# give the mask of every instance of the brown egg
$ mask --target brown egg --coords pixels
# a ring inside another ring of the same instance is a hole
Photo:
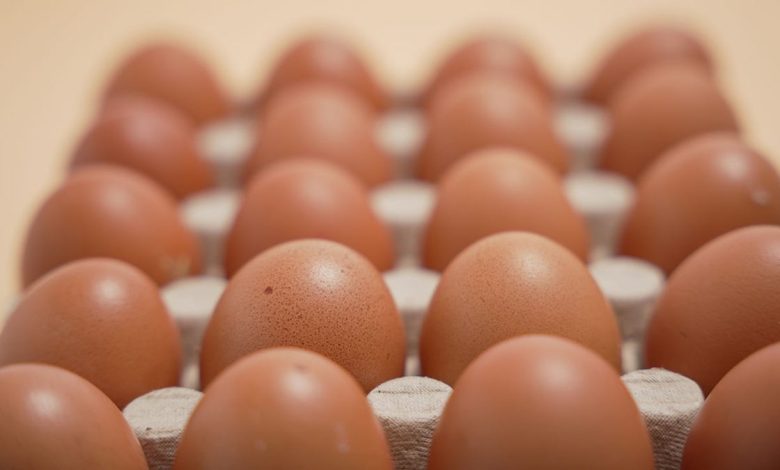
[[[639,182],[636,199],[625,226],[620,249],[622,253],[648,260],[670,273],[689,255],[707,242],[733,229],[756,224],[780,224],[780,177],[772,164],[748,146],[735,135],[726,133],[714,133],[690,139],[674,147],[660,157],[657,163],[647,171]]]
[[[225,370],[207,389],[187,425],[177,452],[174,468],[178,470],[197,469],[256,468],[281,469],[324,468],[339,469],[392,469],[393,465],[383,432],[359,386],[346,370],[320,355],[296,348],[276,348],[250,355]]]
[[[201,352],[201,381],[206,386],[225,368],[243,356],[258,350],[278,346],[295,346],[314,351],[330,358],[353,374],[367,393],[382,382],[403,375],[405,359],[405,338],[400,316],[383,278],[370,262],[356,252],[338,243],[322,240],[300,240],[277,245],[254,258],[232,277],[206,329]]]
[[[773,344],[751,355],[728,372],[709,395],[688,436],[683,456],[682,470],[774,470],[780,467],[780,447],[776,444],[780,431],[780,344]]]
[[[583,92],[586,99],[605,105],[619,89],[632,78],[639,75],[649,67],[661,63],[671,63],[688,62],[698,65],[711,74],[713,73],[713,62],[709,52],[700,39],[690,32],[671,25],[660,25],[641,30],[620,41],[601,61]]]
[[[178,330],[163,304],[156,285],[136,268],[116,260],[94,258],[70,263],[48,274],[30,288],[8,318],[0,336],[0,365],[28,362],[46,363],[62,367],[80,375],[98,387],[121,408],[138,396],[155,389],[176,385],[179,377],[181,357]]]
[[[344,88],[355,93],[375,110],[383,110],[391,106],[391,98],[378,82],[356,51],[348,44],[337,37],[319,34],[306,37],[296,42],[277,59],[261,97],[261,101],[266,101],[287,87],[307,82],[322,82]]]
[[[94,386],[76,375],[59,368],[35,364],[25,364],[0,368],[0,415],[3,419],[0,428],[0,467],[7,469],[79,469],[96,468],[121,470],[148,469],[146,459],[139,443],[130,427],[114,404]]]
[[[79,167],[86,164],[99,163],[113,164],[132,169],[144,174],[168,189],[178,197],[182,198],[192,193],[206,189],[214,184],[214,178],[210,169],[197,148],[195,129],[184,115],[162,103],[140,96],[125,95],[111,99],[81,141],[73,158],[72,166]]]
[[[22,257],[22,283],[27,286],[49,271],[70,261],[91,257],[106,257],[120,259],[139,268],[161,285],[201,270],[201,259],[196,240],[180,219],[175,200],[155,183],[138,173],[112,166],[90,165],[71,174],[61,187],[49,196],[37,212],[28,230]]]
[[[180,45],[160,42],[147,45],[137,50],[118,67],[107,87],[106,96],[131,93],[145,95],[168,103],[177,108],[192,119],[198,125],[221,118],[230,112],[232,105],[229,98],[206,63],[191,51]]]
[[[604,169],[618,173],[635,180],[664,152],[676,144],[695,136],[709,132],[722,131],[738,132],[738,126],[734,113],[712,79],[701,67],[685,63],[674,63],[654,66],[628,82],[614,97],[610,104],[609,111],[611,115],[612,125],[603,147],[600,163]]]
[[[325,84],[306,84],[287,88],[270,102],[260,120],[259,132],[262,136],[249,161],[247,171],[250,176],[265,166],[277,161],[294,157],[311,157],[324,159],[345,168],[369,186],[375,186],[390,179],[392,172],[391,158],[379,147],[375,131],[375,117],[370,109],[353,93]]]
[[[777,287],[780,280],[780,227],[756,226],[736,230],[711,241],[693,254],[672,274],[651,318],[646,338],[646,363],[652,367],[662,367],[682,374],[696,381],[706,395],[729,370],[751,353],[780,340],[780,312],[777,307],[780,297]]]
[[[654,466],[651,442],[641,415],[628,391],[613,368],[599,356],[573,342],[560,338],[532,335],[505,341],[481,354],[463,373],[447,403],[432,442],[428,465],[429,470],[450,469],[504,469],[517,468],[540,469],[596,468],[604,470],[643,469],[652,470]]]
[[[379,219],[372,209],[366,189],[354,176],[329,163],[311,159],[295,159],[274,165],[256,175],[249,184],[227,241],[226,250],[225,270],[230,276],[252,258],[266,249],[286,241],[305,238],[320,238],[339,242],[359,252],[371,261],[377,269],[383,271],[391,268],[394,262],[394,250],[392,238],[388,229]]]
[[[550,100],[552,96],[551,85],[534,58],[522,45],[511,38],[495,34],[485,34],[470,39],[451,52],[439,66],[422,96],[422,100],[426,105],[431,99],[448,81],[461,76],[475,72],[483,72],[497,73],[529,83],[545,100]]]
[[[457,160],[474,151],[487,147],[509,147],[527,151],[562,174],[568,167],[568,156],[553,127],[551,111],[536,91],[527,84],[497,74],[471,74],[451,80],[437,93],[428,110],[428,130],[418,160],[418,175],[423,179],[435,181]]]
[[[476,152],[452,165],[442,178],[438,186],[436,203],[425,231],[423,246],[423,262],[426,267],[442,271],[451,260],[467,247],[485,236],[511,230],[526,231],[546,236],[568,248],[584,261],[588,257],[589,237],[584,220],[574,210],[566,198],[560,178],[552,169],[522,151],[493,148]]]
[[[473,359],[496,343],[515,336],[529,334],[551,334],[575,340],[598,353],[618,371],[621,367],[619,331],[613,312],[584,264],[569,251],[546,238],[526,232],[506,232],[484,238],[470,246],[454,259],[443,273],[423,323],[420,342],[420,357],[424,375],[452,384]]]

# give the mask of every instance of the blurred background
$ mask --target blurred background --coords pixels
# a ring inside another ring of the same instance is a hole
[[[780,38],[780,2],[773,0],[608,1],[604,0],[486,1],[467,3],[438,0],[397,0],[390,2],[347,0],[316,2],[299,0],[269,1],[178,1],[0,0],[0,237],[0,302],[6,302],[18,288],[18,257],[24,232],[36,207],[61,178],[66,161],[82,129],[89,122],[109,73],[132,48],[150,39],[172,38],[193,46],[205,56],[237,100],[253,94],[261,84],[268,66],[282,47],[305,31],[337,31],[355,44],[387,86],[400,91],[413,90],[423,82],[444,52],[469,33],[492,28],[515,35],[526,42],[550,75],[560,84],[575,84],[586,77],[602,53],[620,37],[639,26],[661,20],[677,22],[699,33],[709,44],[717,58],[721,84],[738,111],[748,139],[775,161],[780,163],[780,134],[777,123],[780,110],[780,54],[774,49]]]

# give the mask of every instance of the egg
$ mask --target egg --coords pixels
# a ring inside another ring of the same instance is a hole
[[[25,287],[49,271],[70,261],[91,257],[107,257],[123,260],[139,268],[161,285],[182,277],[201,272],[201,259],[195,237],[185,226],[179,216],[176,203],[172,196],[146,177],[131,171],[111,166],[91,165],[72,173],[62,185],[43,202],[27,231],[22,256],[22,280]]]
[[[136,50],[120,64],[110,80],[105,95],[109,97],[121,94],[141,94],[163,101],[177,108],[197,124],[203,124],[224,117],[231,111],[232,105],[228,96],[207,64],[192,51],[179,44],[164,42],[156,42],[145,45]]]
[[[178,384],[181,360],[178,330],[163,304],[156,285],[138,269],[116,260],[95,258],[73,262],[53,271],[30,287],[8,317],[0,336],[0,365],[33,362],[52,364],[75,372],[95,385],[121,408],[135,398],[149,391]]]
[[[199,152],[196,142],[196,132],[187,117],[163,103],[140,96],[128,96],[112,98],[82,138],[72,159],[72,167],[79,167],[87,164],[100,163],[119,165],[142,173],[168,189],[179,199],[214,185],[214,176]]]
[[[307,82],[322,82],[344,88],[356,94],[368,105],[376,111],[384,110],[392,104],[392,99],[379,83],[357,52],[345,41],[335,36],[324,34],[313,34],[295,42],[283,52],[272,67],[270,75],[261,96],[261,101],[266,101],[289,86]]]
[[[491,33],[476,36],[466,41],[450,53],[438,67],[423,93],[422,98],[423,103],[428,103],[435,94],[449,81],[464,75],[476,72],[483,73],[487,72],[500,74],[528,83],[546,100],[550,100],[552,96],[552,88],[550,82],[537,63],[535,59],[523,45],[509,37]]]
[[[697,36],[686,30],[673,25],[658,25],[645,28],[628,36],[621,41],[603,57],[583,91],[584,98],[605,105],[625,83],[644,72],[647,68],[660,63],[690,63],[700,66],[709,73],[713,73],[713,61],[707,48]]]
[[[446,268],[437,287],[423,322],[420,343],[420,357],[423,374],[452,385],[472,360],[495,344],[518,335],[549,334],[569,338],[591,348],[609,362],[615,370],[621,370],[620,337],[615,315],[583,263],[568,250],[543,236],[522,232],[505,232],[481,239],[459,254]]]
[[[651,318],[646,335],[646,361],[649,367],[662,367],[684,375],[696,381],[706,395],[729,370],[752,352],[780,340],[780,313],[777,308],[780,297],[777,286],[780,281],[780,227],[768,226],[756,226],[736,230],[713,240],[692,254],[672,274]]]
[[[634,205],[630,211],[623,231],[620,252],[650,261],[670,273],[689,255],[707,242],[731,230],[749,225],[764,224],[780,225],[780,176],[771,163],[735,135],[727,133],[713,133],[689,139],[665,152],[640,180]]]
[[[470,74],[461,78],[450,80],[433,98],[427,113],[428,129],[418,157],[417,168],[418,177],[436,182],[452,164],[469,153],[487,147],[510,147],[526,151],[559,172],[564,172],[568,167],[569,156],[554,130],[551,112],[538,93],[529,85],[507,77],[495,74]]]
[[[743,469],[768,470],[780,468],[780,450],[777,445],[777,437],[780,433],[780,403],[777,398],[780,394],[780,344],[773,344],[747,357],[728,372],[712,391],[696,419],[688,436],[683,454],[682,470],[739,470]]]
[[[117,407],[93,385],[74,374],[59,368],[37,364],[25,364],[0,368],[0,414],[3,418],[0,427],[0,467],[9,469],[86,468],[105,468],[129,470],[148,468],[143,451],[133,432]]]
[[[321,355],[296,348],[274,348],[247,356],[227,369],[209,386],[188,422],[176,455],[174,469],[269,468],[308,468],[393,469],[388,445],[381,427],[376,419],[360,386],[346,370]]]
[[[188,422],[176,455],[174,469],[276,468],[393,469],[387,441],[359,385],[347,371],[333,362],[317,354],[297,348],[275,348],[250,355],[228,368],[209,386]]]
[[[610,102],[609,110],[612,125],[604,143],[600,158],[601,167],[635,180],[665,151],[674,145],[692,137],[709,132],[722,131],[738,132],[739,128],[734,112],[708,73],[699,66],[688,63],[673,63],[654,66],[625,84]]]
[[[390,232],[373,211],[367,190],[358,179],[344,170],[329,163],[312,159],[294,159],[273,165],[255,176],[248,186],[239,210],[227,240],[225,270],[230,275],[258,254],[268,248],[286,241],[305,238],[320,238],[335,241],[350,247],[367,257],[381,272],[391,268],[394,262],[394,248]]]
[[[385,381],[403,375],[405,359],[405,337],[400,315],[381,275],[368,260],[348,247],[330,241],[309,239],[287,242],[269,249],[254,258],[231,278],[206,329],[201,350],[201,380],[204,385],[211,383],[218,374],[232,363],[251,352],[277,346],[296,346],[319,353],[333,360],[354,375],[366,392]]]
[[[584,220],[574,210],[566,197],[559,175],[535,158],[520,150],[491,148],[477,152],[458,161],[447,170],[438,185],[436,203],[424,233],[423,260],[425,267],[442,271],[451,260],[467,247],[481,238],[499,232],[517,230],[538,233],[554,240],[566,247],[583,260],[588,259],[589,237]]]
[[[547,336],[533,335],[508,340],[489,349],[478,357],[465,371],[455,386],[433,437],[428,464],[429,470],[450,469],[514,468],[553,469],[575,468],[622,469],[654,469],[651,443],[646,427],[634,401],[613,367],[591,351],[569,340]]]
[[[371,109],[353,93],[328,84],[316,83],[289,87],[275,97],[268,105],[260,120],[259,133],[262,137],[253,151],[246,172],[250,176],[269,164],[293,157],[312,157],[324,159],[345,168],[369,186],[375,186],[390,179],[392,172],[392,161],[378,143],[375,130],[376,119]]]

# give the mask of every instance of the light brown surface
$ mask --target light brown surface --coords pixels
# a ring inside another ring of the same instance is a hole
[[[146,0],[132,2],[73,0],[0,1],[0,196],[0,304],[5,304],[17,286],[19,245],[32,212],[60,177],[68,154],[93,111],[99,88],[121,56],[140,41],[165,34],[194,43],[207,56],[236,95],[256,89],[259,77],[286,41],[307,30],[324,27],[345,33],[363,47],[385,83],[406,86],[422,83],[437,56],[465,34],[493,24],[529,40],[534,51],[555,80],[570,81],[590,71],[594,59],[620,35],[636,25],[663,17],[689,23],[704,35],[713,48],[728,95],[734,100],[750,138],[771,157],[780,159],[780,133],[776,131],[777,111],[780,107],[780,58],[770,49],[780,38],[776,20],[780,14],[780,4],[774,0],[650,1],[556,0],[552,1],[492,0],[468,4],[443,0],[378,2],[354,0],[261,2],[241,0],[226,3],[215,0],[161,2]]]

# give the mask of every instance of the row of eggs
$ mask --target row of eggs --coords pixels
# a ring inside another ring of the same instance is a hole
[[[246,183],[242,206],[225,248],[224,271],[230,275],[255,254],[282,240],[317,235],[353,246],[384,271],[401,257],[388,244],[388,235],[358,192],[387,182],[393,175],[391,154],[378,137],[376,108],[386,108],[374,80],[351,49],[332,38],[304,39],[282,56],[257,103],[261,111],[247,114],[253,142],[241,155],[231,182],[216,174],[198,141],[199,125],[225,115],[230,108],[209,69],[193,55],[173,46],[150,46],[127,59],[110,82],[104,106],[75,149],[71,166],[119,165],[142,173],[182,200],[220,183]],[[636,200],[619,243],[620,253],[645,259],[670,273],[684,258],[707,241],[734,228],[757,223],[776,224],[780,181],[772,165],[739,137],[735,116],[713,80],[711,60],[701,45],[686,32],[657,27],[630,37],[606,58],[583,97],[607,106],[610,126],[598,159],[602,168],[637,181]],[[503,230],[527,230],[550,237],[587,259],[590,248],[586,227],[564,199],[557,175],[570,167],[571,151],[555,129],[550,85],[522,47],[503,38],[478,38],[455,50],[421,94],[423,136],[412,160],[417,177],[438,183],[438,199],[423,244],[422,263],[439,271],[461,250],[483,236]],[[148,194],[146,204],[160,206],[155,212],[136,205],[98,208],[107,190],[85,183],[93,177],[75,177],[45,203],[31,226],[23,259],[23,285],[27,285],[60,263],[88,254],[118,257],[141,267],[161,284],[188,272],[198,272],[202,263],[183,229],[161,208],[170,204]],[[114,212],[101,220],[119,232],[123,217],[135,220],[134,209],[153,214],[148,225],[158,227],[157,239],[119,253],[92,236],[76,244],[61,236],[72,220],[100,218],[79,212]],[[349,176],[313,163],[264,171],[293,157],[307,157],[336,165]],[[165,255],[162,261],[143,254],[143,246]],[[314,195],[314,187],[321,187],[330,196]],[[465,158],[478,153],[492,158]],[[494,149],[508,150],[502,159]],[[95,201],[76,204],[75,198]],[[692,189],[691,177],[701,183]]]
[[[517,448],[516,436],[491,433],[499,419],[509,419],[509,429],[523,428],[538,419],[566,429],[595,425],[570,409],[572,402],[582,406],[586,417],[596,406],[584,397],[607,397],[596,409],[614,421],[596,418],[606,434],[589,434],[586,455],[571,447],[554,462],[594,461],[604,468],[647,467],[648,436],[619,378],[619,337],[613,313],[579,260],[567,250],[544,237],[518,232],[490,236],[468,248],[447,267],[423,323],[420,354],[424,373],[455,386],[454,397],[468,396],[447,406],[438,436],[466,434],[476,447],[465,453],[457,437],[435,437],[431,457],[432,468],[450,468],[450,462],[512,462],[550,459],[550,455]],[[249,445],[229,453],[222,445],[266,433],[281,439],[310,439],[295,429],[283,434],[286,407],[278,421],[268,418],[280,406],[321,406],[334,398],[321,386],[299,398],[299,379],[278,382],[246,365],[257,359],[252,352],[290,344],[323,354],[351,388],[365,392],[403,372],[405,345],[399,315],[377,270],[364,258],[340,244],[318,240],[303,240],[285,243],[260,254],[231,279],[209,323],[201,350],[200,371],[206,390],[201,418],[197,409],[180,448],[217,468],[226,463],[275,462]],[[777,370],[777,345],[755,354],[763,360],[740,374],[740,361],[753,364],[751,353],[773,343],[777,322],[773,306],[780,228],[759,226],[738,230],[717,239],[692,255],[673,275],[652,320],[648,340],[648,362],[685,373],[715,398],[701,415],[717,414],[689,441],[705,449],[720,438],[719,453],[741,463],[766,458],[771,447],[729,441],[741,432],[759,436],[774,429],[772,419],[757,419],[775,410],[773,370]],[[32,362],[53,364],[79,373],[121,406],[147,391],[178,383],[180,356],[178,334],[153,282],[133,267],[110,259],[85,259],[58,268],[33,286],[11,316],[0,339],[0,359],[4,365]],[[503,343],[509,337],[532,338],[541,332],[577,342],[548,339],[528,358]],[[298,362],[286,364],[269,352],[268,366],[280,374],[297,374],[307,369]],[[531,409],[517,405],[524,393],[539,393]],[[561,430],[541,442],[562,444]],[[464,385],[478,363],[488,368]],[[307,423],[323,433],[332,416],[327,414],[325,423]],[[259,421],[244,420],[246,410],[257,410]],[[195,444],[186,444],[188,433],[203,434]],[[371,464],[383,468],[383,458],[370,454]],[[603,461],[605,455],[617,455],[614,467]],[[298,462],[292,454],[281,452],[287,462]],[[708,462],[711,456],[700,449],[698,458]],[[558,348],[568,349],[563,359],[555,357]],[[233,381],[256,385],[240,389]],[[274,388],[269,398],[260,386]],[[734,373],[740,377],[738,383],[727,379]],[[747,405],[744,396],[758,396]],[[351,398],[356,407],[366,404]]]
[[[606,379],[586,385],[593,394],[620,398],[606,401],[619,416],[611,437],[592,435],[602,459],[606,443],[624,442],[614,468],[651,468],[647,437],[636,412],[614,384],[620,364],[619,336],[613,315],[582,263],[588,256],[587,229],[565,199],[557,174],[568,168],[568,158],[553,129],[549,96],[523,51],[503,41],[481,40],[468,44],[440,69],[460,78],[437,78],[423,96],[428,131],[416,159],[419,177],[439,182],[437,201],[424,242],[423,264],[444,272],[424,328],[421,354],[425,373],[454,384],[481,352],[514,334],[549,333],[574,339],[600,355],[548,339],[522,347],[530,356],[554,359],[551,351],[534,355],[533,350],[569,349],[567,365],[590,361]],[[320,64],[359,64],[348,50],[323,41],[303,41],[284,58],[258,103],[262,108],[257,143],[244,171],[252,177],[226,246],[225,272],[232,277],[204,341],[200,367],[204,384],[241,377],[219,372],[257,348],[292,344],[322,353],[355,376],[365,392],[403,371],[403,331],[396,311],[378,272],[394,265],[391,239],[371,209],[365,188],[390,179],[390,164],[374,137],[374,110],[387,106],[367,72],[318,78]],[[165,64],[164,71],[197,64],[175,49],[157,47],[140,52],[121,69],[109,89],[113,95],[78,147],[72,165],[81,166],[44,205],[30,228],[23,259],[23,282],[30,287],[0,337],[2,363],[37,361],[60,365],[90,379],[120,407],[146,391],[178,382],[179,356],[176,332],[151,280],[162,285],[202,268],[196,241],[178,217],[175,201],[156,181],[180,198],[210,186],[213,177],[198,153],[194,128],[181,111],[200,124],[222,115],[231,107],[187,105],[216,95],[213,77],[187,72],[187,82],[168,87],[147,64]],[[737,137],[733,116],[714,83],[707,54],[683,33],[663,29],[642,33],[618,48],[594,82],[622,82],[645,62],[668,56],[617,91],[589,91],[585,96],[610,106],[613,128],[603,147],[601,165],[632,179],[658,158],[639,182],[637,202],[625,232],[646,240],[624,241],[624,252],[648,258],[669,272],[704,243],[736,227],[777,222],[778,177],[771,166]],[[728,235],[690,258],[704,260],[672,277],[666,303],[682,312],[655,316],[679,330],[680,317],[688,322],[682,343],[667,332],[657,335],[669,357],[655,363],[689,374],[707,391],[738,361],[771,341],[771,253],[778,236],[774,228],[761,227]],[[193,437],[197,464],[223,466],[231,452],[212,445],[237,442],[254,434],[237,430],[233,438]],[[469,455],[433,453],[430,460],[450,469],[452,461],[480,463],[520,458],[499,446]],[[725,261],[750,286],[751,322],[736,335],[729,313],[748,301],[744,290],[719,268]],[[211,415],[237,419],[253,406],[229,407],[244,393],[221,400],[215,387]],[[324,360],[298,352],[276,352],[295,356],[295,365],[278,359],[266,365],[305,373],[306,364]],[[627,49],[643,50],[639,64],[609,65]],[[453,400],[468,415],[448,419],[470,423],[487,414]],[[310,241],[276,245],[286,240],[312,237],[333,239],[362,253],[366,258],[341,245]],[[473,244],[487,234],[521,229],[545,235],[501,234]],[[475,322],[474,313],[488,309],[496,323]],[[97,256],[119,258],[141,269],[106,260],[69,261]],[[285,384],[279,400],[295,398],[295,384]],[[704,332],[701,316],[725,317]],[[689,307],[691,290],[703,299],[701,309]],[[124,164],[145,176],[95,163]],[[323,82],[343,82],[364,98]],[[496,56],[498,73],[464,73],[491,67]],[[667,39],[659,53],[651,44],[658,34]],[[380,468],[384,461],[377,450],[369,460]],[[540,374],[551,367],[534,358]],[[586,454],[556,456],[586,461]],[[298,154],[323,158],[290,161]],[[489,383],[476,372],[474,383]],[[497,386],[513,392],[504,379]],[[697,334],[703,344],[690,347]],[[692,363],[689,354],[705,356]],[[450,452],[465,450],[451,443]]]

